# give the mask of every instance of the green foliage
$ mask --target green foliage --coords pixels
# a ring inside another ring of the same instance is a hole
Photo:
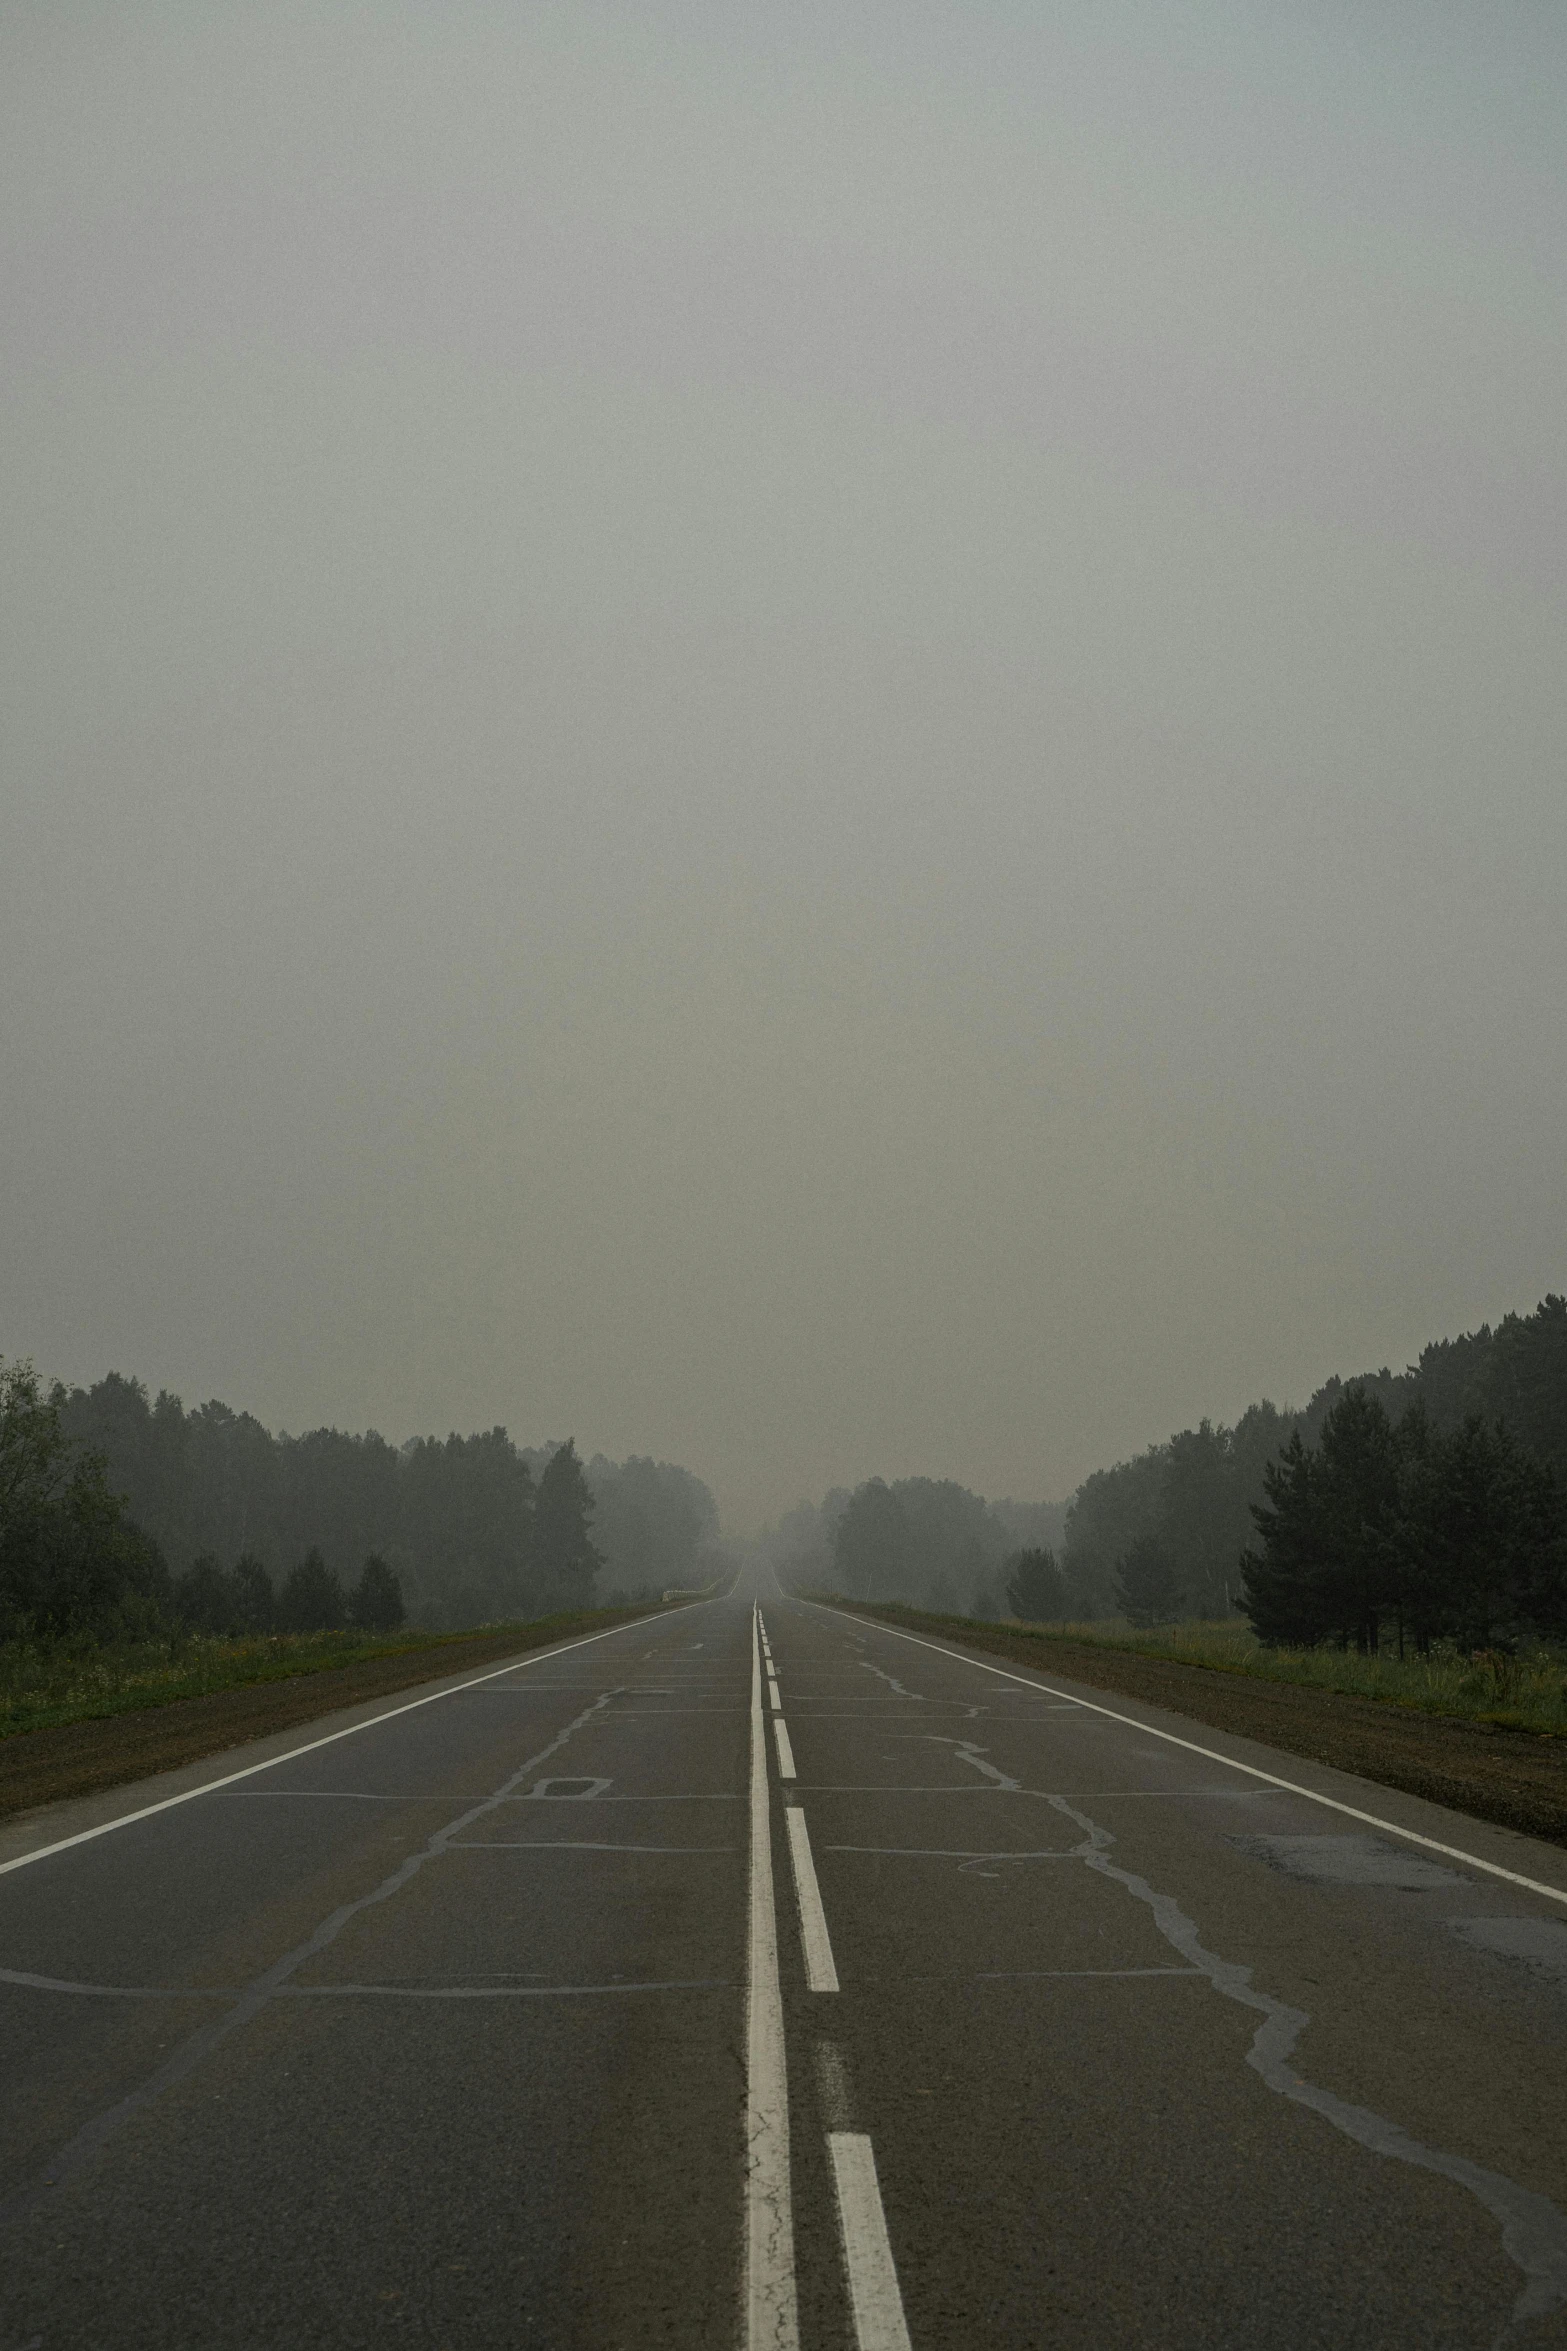
[[[1429,1652],[1401,1657],[1388,1647],[1371,1656],[1334,1647],[1298,1648],[1262,1645],[1246,1621],[1187,1620],[1159,1632],[1130,1630],[1112,1619],[1009,1628],[1012,1640],[1040,1643],[1040,1663],[1069,1676],[1071,1645],[1133,1654],[1225,1672],[1369,1698],[1423,1712],[1477,1720],[1530,1733],[1567,1736],[1567,1657],[1560,1648],[1543,1645],[1520,1653],[1463,1651],[1452,1643],[1434,1643]],[[918,1622],[918,1613],[895,1607],[877,1612]]]
[[[595,1576],[603,1561],[588,1532],[595,1504],[573,1441],[569,1440],[553,1453],[539,1480],[534,1515],[534,1573],[537,1590],[550,1608],[583,1608],[591,1605]]]
[[[173,1614],[188,1632],[214,1637],[236,1637],[269,1633],[278,1626],[278,1605],[271,1578],[258,1560],[244,1555],[226,1572],[212,1554],[203,1554],[174,1582],[172,1594]]]
[[[258,1635],[272,1630],[276,1620],[276,1602],[272,1580],[262,1562],[248,1554],[241,1554],[232,1571],[233,1595],[233,1630],[239,1634]]]
[[[849,1495],[832,1496],[822,1514],[831,1526],[818,1568],[837,1589],[865,1596],[966,1606],[975,1616],[1000,1617],[1006,1606],[1002,1565],[1009,1549],[1003,1522],[982,1497],[949,1480],[909,1478],[891,1484],[872,1478]]]
[[[107,1717],[238,1687],[330,1671],[382,1657],[445,1649],[473,1638],[472,1630],[447,1633],[408,1631],[379,1635],[340,1629],[308,1634],[277,1634],[261,1638],[190,1635],[173,1646],[165,1636],[101,1638],[89,1631],[66,1637],[36,1636],[0,1643],[0,1737],[68,1722]],[[565,1635],[585,1620],[580,1616],[558,1616],[484,1631],[516,1633],[518,1648]]]
[[[1343,1389],[1322,1423],[1320,1443],[1309,1447],[1298,1432],[1265,1475],[1265,1501],[1254,1510],[1259,1543],[1245,1558],[1246,1610],[1260,1639],[1277,1643],[1337,1642],[1374,1655],[1391,1627],[1401,1649],[1407,1636],[1421,1649],[1442,1638],[1489,1650],[1567,1631],[1567,1502],[1549,1466],[1517,1445],[1507,1429],[1471,1416],[1457,1430],[1440,1434],[1418,1400],[1395,1423],[1377,1396],[1358,1384]]]
[[[701,1480],[677,1465],[634,1456],[618,1464],[597,1453],[585,1467],[594,1502],[593,1543],[602,1557],[604,1578],[623,1591],[701,1588],[721,1571],[718,1512],[712,1493]]]
[[[1140,1539],[1158,1541],[1193,1613],[1223,1616],[1242,1599],[1241,1555],[1255,1544],[1254,1508],[1274,1503],[1266,1481],[1296,1437],[1310,1451],[1351,1392],[1380,1407],[1387,1426],[1404,1433],[1389,1446],[1369,1428],[1362,1437],[1371,1450],[1351,1475],[1347,1421],[1334,1441],[1342,1457],[1340,1484],[1359,1493],[1369,1517],[1343,1516],[1331,1539],[1343,1546],[1337,1594],[1323,1621],[1341,1625],[1352,1583],[1362,1590],[1359,1619],[1324,1637],[1370,1640],[1373,1615],[1428,1637],[1419,1591],[1459,1583],[1475,1598],[1463,1619],[1476,1641],[1491,1639],[1490,1626],[1551,1622],[1549,1593],[1539,1588],[1523,1606],[1523,1584],[1548,1570],[1549,1545],[1520,1532],[1549,1508],[1537,1471],[1553,1471],[1558,1489],[1567,1488],[1567,1299],[1552,1294],[1533,1312],[1427,1348],[1409,1369],[1327,1381],[1302,1412],[1255,1404],[1229,1429],[1205,1421],[1136,1458],[1090,1475],[1069,1504],[1061,1561],[1071,1607],[1085,1620],[1115,1606],[1116,1567]],[[1371,1561],[1369,1528],[1386,1518],[1377,1479],[1410,1482],[1423,1455],[1423,1427],[1443,1476],[1433,1484],[1425,1472],[1423,1553],[1406,1540],[1404,1561],[1390,1582],[1390,1560]],[[1490,1600],[1481,1552],[1514,1560]],[[1455,1528],[1469,1527],[1467,1566],[1451,1556]],[[1493,1521],[1504,1488],[1514,1493],[1502,1517]],[[1297,1492],[1292,1506],[1298,1527],[1305,1497]],[[1435,1622],[1458,1622],[1445,1602]],[[1535,1564],[1525,1569],[1519,1541]],[[1501,1449],[1507,1462],[1483,1458]]]
[[[216,1558],[207,1553],[196,1560],[173,1584],[172,1605],[181,1623],[192,1632],[219,1636],[236,1630],[237,1593]]]
[[[1173,1622],[1181,1615],[1184,1596],[1177,1572],[1164,1545],[1154,1536],[1144,1535],[1135,1539],[1121,1562],[1116,1581],[1116,1598],[1122,1612],[1134,1626],[1140,1629]]]
[[[1134,1460],[1093,1474],[1076,1492],[1067,1512],[1062,1564],[1071,1604],[1085,1618],[1116,1606],[1115,1582],[1122,1561],[1140,1540],[1158,1541],[1189,1606],[1199,1613],[1226,1612],[1240,1593],[1240,1554],[1252,1536],[1251,1505],[1262,1498],[1263,1469],[1299,1421],[1265,1402],[1252,1407],[1231,1430],[1204,1421]]]
[[[1008,1561],[1005,1587],[1007,1602],[1013,1616],[1024,1621],[1049,1622],[1063,1620],[1067,1612],[1066,1587],[1053,1551],[1046,1546],[1019,1551]]]
[[[909,1531],[902,1505],[884,1481],[877,1477],[857,1489],[838,1520],[833,1539],[833,1564],[839,1588],[850,1595],[869,1597],[894,1596],[908,1587]]]
[[[277,1621],[280,1631],[304,1633],[342,1628],[348,1621],[347,1603],[338,1576],[327,1566],[319,1550],[313,1547],[288,1575],[277,1598]]]
[[[498,1427],[469,1436],[422,1437],[397,1449],[373,1430],[355,1436],[332,1428],[275,1437],[255,1419],[215,1400],[190,1410],[166,1391],[152,1401],[141,1382],[114,1374],[62,1400],[64,1435],[104,1457],[108,1483],[182,1577],[207,1557],[237,1576],[243,1559],[278,1583],[312,1546],[339,1570],[374,1554],[396,1575],[410,1611],[424,1622],[454,1624],[536,1616],[558,1586],[558,1560],[539,1561],[535,1547],[536,1488],[555,1450],[526,1451]],[[637,1458],[618,1465],[596,1455],[584,1474],[595,1513],[593,1548],[622,1590],[704,1584],[714,1572],[717,1508],[702,1481],[674,1465]],[[265,1630],[271,1606],[252,1578],[238,1621],[244,1629]],[[587,1555],[580,1553],[567,1584],[579,1592]]]
[[[380,1556],[372,1554],[366,1561],[349,1600],[350,1617],[354,1625],[370,1632],[391,1632],[405,1622],[406,1611],[399,1581],[395,1573]]]
[[[54,1635],[89,1626],[104,1634],[159,1622],[168,1591],[168,1572],[156,1545],[127,1518],[122,1501],[110,1488],[101,1459],[73,1446],[61,1422],[66,1392],[57,1385],[46,1392],[30,1363],[0,1364],[0,1639],[33,1631]]]

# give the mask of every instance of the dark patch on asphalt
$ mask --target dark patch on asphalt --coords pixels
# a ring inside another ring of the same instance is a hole
[[[1567,1923],[1530,1917],[1488,1917],[1455,1918],[1449,1922],[1453,1933],[1463,1942],[1503,1957],[1523,1962],[1531,1968],[1567,1984]]]
[[[1246,1854],[1291,1877],[1321,1886],[1386,1888],[1404,1891],[1428,1891],[1472,1882],[1459,1873],[1371,1834],[1331,1834],[1327,1835],[1245,1835],[1228,1837],[1226,1841]]]

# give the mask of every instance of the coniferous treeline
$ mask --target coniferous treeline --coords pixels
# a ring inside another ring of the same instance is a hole
[[[982,1616],[1095,1619],[1122,1612],[1141,1625],[1248,1611],[1263,1640],[1296,1643],[1450,1639],[1478,1647],[1567,1632],[1567,1302],[1550,1294],[1535,1311],[1426,1348],[1414,1366],[1327,1382],[1301,1411],[1258,1402],[1231,1428],[1205,1422],[1085,1480],[1064,1509],[992,1503],[949,1482],[873,1479],[790,1514],[772,1540],[778,1564],[801,1581],[821,1580],[848,1594]]]
[[[63,1388],[46,1390],[30,1364],[0,1364],[0,1637],[53,1636],[89,1628],[108,1633],[144,1633],[161,1626],[170,1597],[169,1571],[157,1544],[132,1522],[108,1478],[102,1458],[73,1445],[62,1427]]]
[[[1476,1414],[1444,1434],[1418,1399],[1395,1421],[1370,1388],[1350,1386],[1334,1401],[1314,1448],[1297,1432],[1265,1476],[1266,1499],[1255,1512],[1259,1536],[1243,1561],[1246,1610],[1259,1637],[1270,1644],[1313,1645],[1330,1640],[1374,1654],[1388,1639],[1423,1650],[1443,1639],[1470,1650],[1513,1649],[1523,1642],[1567,1635],[1567,1495],[1551,1465],[1516,1442],[1505,1422],[1488,1422]]]
[[[1255,1508],[1274,1505],[1269,1476],[1288,1447],[1315,1454],[1334,1410],[1353,1392],[1378,1407],[1391,1430],[1414,1409],[1433,1443],[1455,1438],[1472,1421],[1489,1433],[1504,1428],[1509,1446],[1551,1474],[1559,1491],[1567,1487],[1567,1298],[1548,1294],[1535,1312],[1428,1346],[1404,1373],[1380,1372],[1327,1381],[1302,1411],[1256,1404],[1230,1429],[1203,1422],[1133,1460],[1094,1474],[1079,1488],[1068,1507],[1061,1562],[1071,1614],[1090,1618],[1126,1605],[1152,1623],[1173,1614],[1225,1616],[1247,1603],[1241,1561],[1259,1542]]]
[[[434,1627],[525,1617],[708,1579],[718,1569],[716,1507],[706,1486],[683,1468],[646,1459],[580,1461],[573,1443],[520,1449],[503,1429],[393,1446],[375,1432],[278,1434],[216,1400],[192,1409],[116,1373],[86,1389],[46,1389],[27,1365],[0,1366],[0,1616],[54,1630],[161,1611],[208,1630],[303,1630],[348,1622],[385,1630],[401,1610]]]

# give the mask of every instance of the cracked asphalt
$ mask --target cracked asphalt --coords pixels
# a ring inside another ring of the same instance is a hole
[[[1567,2344],[1567,1901],[1562,1851],[1106,1693],[993,1664],[766,1591],[760,1595],[786,1740],[763,1739],[787,2097],[793,2292],[807,2351],[971,2351],[971,2346],[1373,2347]],[[8,1824],[0,1874],[0,2351],[156,2346],[746,2344],[748,1902],[754,1709],[749,1594],[631,1625],[391,1710],[374,1706],[185,1772]],[[1370,1824],[1231,1768],[1245,1762],[1375,1816]],[[220,1777],[228,1783],[81,1842],[45,1848]],[[815,1870],[815,1943],[801,1867]]]

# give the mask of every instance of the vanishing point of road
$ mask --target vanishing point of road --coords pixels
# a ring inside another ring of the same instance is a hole
[[[220,2347],[718,2346],[728,2351],[936,2351],[1102,2345],[1164,2351],[1389,2351],[1567,2344],[1567,1853],[1155,1710],[784,1596],[770,1584],[624,1626],[9,1826],[0,1842],[0,2351],[220,2351]]]

